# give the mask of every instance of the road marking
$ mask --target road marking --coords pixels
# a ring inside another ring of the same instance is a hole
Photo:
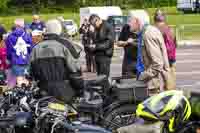
[[[200,75],[200,71],[192,71],[188,72],[176,72],[176,75],[180,75],[178,76],[183,75]]]
[[[177,63],[200,63],[200,59],[196,60],[177,60]]]
[[[180,56],[193,56],[200,55],[200,53],[198,53],[192,52],[194,53],[190,52],[192,53],[178,53],[175,55]]]
[[[195,85],[177,85],[178,88],[182,88],[189,87],[193,87]]]

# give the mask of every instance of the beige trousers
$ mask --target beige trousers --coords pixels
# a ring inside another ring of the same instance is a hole
[[[167,89],[165,90],[175,90],[176,88],[176,63],[172,64],[172,66],[170,67],[169,78],[169,79],[167,83],[167,88],[166,86]]]
[[[139,124],[133,124],[128,126],[122,127],[118,129],[117,130],[118,133],[160,133],[162,132],[162,128],[164,124],[162,123],[164,122],[156,122],[158,123],[148,124],[141,125]]]

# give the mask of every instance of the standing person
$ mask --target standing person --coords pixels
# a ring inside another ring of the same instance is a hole
[[[33,78],[37,81],[38,81],[38,86],[40,87],[41,91],[46,92],[49,96],[54,96],[65,102],[70,102],[75,94],[75,89],[79,89],[84,87],[82,86],[81,86],[83,79],[82,81],[81,74],[81,69],[80,64],[76,61],[78,61],[79,56],[77,56],[79,52],[74,48],[75,44],[72,44],[71,42],[64,39],[59,36],[62,34],[62,27],[61,23],[57,20],[49,20],[46,24],[47,29],[47,33],[43,35],[43,40],[37,45],[33,48],[31,58],[31,73]]]
[[[46,27],[43,21],[41,21],[39,15],[35,15],[37,14],[33,15],[33,21],[31,25],[30,24],[30,28],[33,32],[33,30],[39,30],[45,32],[46,31]]]
[[[1,25],[0,26],[0,38],[3,39],[3,35],[7,33],[5,28]]]
[[[96,73],[96,64],[95,59],[94,52],[90,50],[90,46],[93,45],[94,39],[94,32],[95,34],[94,30],[95,30],[93,26],[91,24],[89,27],[88,37],[89,41],[88,40],[89,45],[87,47],[89,54],[89,64],[93,73]]]
[[[123,78],[124,76],[128,78],[135,78],[136,76],[136,72],[137,72],[136,68],[137,54],[137,35],[134,33],[130,31],[130,26],[127,24],[126,23],[123,27],[119,37],[119,42],[118,40],[117,44],[119,47],[123,47],[124,49],[124,55],[122,67],[122,74]]]
[[[20,85],[20,83],[26,80],[25,77],[26,74],[28,74],[28,69],[29,59],[31,51],[33,45],[31,36],[25,32],[24,27],[24,22],[21,20],[19,20],[15,23],[17,23],[15,30],[10,34],[6,40],[7,54],[7,58],[10,62],[12,74],[12,76],[16,77],[16,81],[17,85]],[[13,85],[12,87],[16,84],[11,84]]]
[[[6,31],[4,27],[0,25],[0,85],[6,85],[6,70],[8,69],[8,65],[6,61],[7,59],[7,55],[6,48],[4,40],[3,35],[6,34]]]
[[[144,11],[142,10],[138,10],[136,11],[131,13],[130,26],[132,31],[139,32],[143,31],[142,32],[143,36],[142,43],[143,41],[142,53],[144,66],[144,70],[140,75],[138,79],[142,80],[146,83],[147,83],[149,95],[153,95],[158,93],[163,89],[165,84],[168,77],[169,68],[169,64],[167,56],[167,52],[162,34],[161,33],[156,27],[149,25],[149,21],[147,21],[148,14]]]
[[[23,18],[17,18],[16,20],[15,18],[14,25],[11,29],[12,32],[16,30],[17,27],[23,27],[25,30],[25,23]]]
[[[112,26],[107,22],[103,20],[98,16],[93,14],[93,15],[90,16],[89,21],[91,25],[95,27],[94,44],[95,45],[91,45],[90,48],[94,53],[95,57],[97,74],[100,75],[105,75],[109,77],[110,73],[110,68],[111,60],[113,55],[114,45],[114,30]]]
[[[31,34],[32,36],[32,41],[34,45],[36,45],[43,40],[43,32],[38,30],[34,30],[34,32],[33,30]]]
[[[176,87],[176,38],[173,33],[172,29],[168,26],[166,22],[165,15],[160,9],[158,9],[155,14],[154,18],[155,24],[157,27],[161,32],[163,36],[165,44],[167,51],[168,58],[170,67],[170,78],[171,78],[169,82],[170,82],[168,87],[166,88],[171,89],[175,89]]]
[[[90,41],[90,24],[89,24],[87,19],[84,19],[84,21],[79,30],[79,33],[82,34],[82,43],[84,47],[85,55],[86,53],[85,60],[86,60],[87,72],[92,72],[92,66],[91,53],[89,49]]]

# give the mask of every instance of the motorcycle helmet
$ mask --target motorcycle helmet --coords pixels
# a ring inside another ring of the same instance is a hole
[[[166,121],[170,124],[168,124],[168,129],[170,132],[174,132],[175,127],[179,124],[184,122],[184,121],[188,120],[191,114],[191,107],[190,103],[186,97],[184,95],[182,91],[178,91],[174,90],[172,91],[166,91],[159,94],[151,97],[144,101],[143,103],[139,104],[137,109],[136,114],[137,116],[144,119],[145,120],[162,121]]]

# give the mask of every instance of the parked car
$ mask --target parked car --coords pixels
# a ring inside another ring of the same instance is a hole
[[[64,20],[63,25],[64,23],[65,30],[66,30],[68,35],[71,36],[75,36],[78,32],[78,27],[76,23],[75,24],[74,20]]]
[[[124,25],[128,23],[128,16],[109,16],[107,20],[111,25],[112,23],[113,28],[114,26],[115,36],[115,40],[118,40],[120,33]]]
[[[200,0],[177,0],[177,10],[182,11],[185,13],[190,12],[199,12],[200,10]]]

